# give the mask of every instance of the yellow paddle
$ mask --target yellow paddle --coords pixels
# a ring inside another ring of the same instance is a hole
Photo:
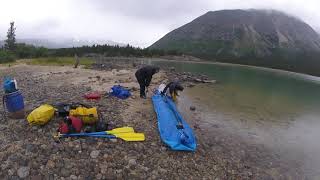
[[[145,139],[145,137],[143,133],[120,133],[111,135],[109,134],[94,134],[86,133],[83,133],[79,134],[60,134],[60,137],[93,137],[110,138],[119,138],[125,141],[144,141]]]
[[[134,129],[131,127],[122,127],[120,128],[116,128],[109,131],[104,131],[107,132],[108,134],[112,134],[125,133],[134,133]]]
[[[126,141],[144,141],[145,139],[145,137],[143,133],[135,133],[133,128],[131,127],[123,127],[119,128],[116,128],[109,131],[96,132],[90,133],[78,133],[64,134],[60,134],[60,133],[56,136],[54,136],[58,138],[61,137],[79,137],[83,136],[96,137],[115,138],[117,137]]]
[[[119,128],[116,128],[109,131],[95,132],[90,133],[86,133],[86,134],[95,135],[101,135],[112,134],[127,133],[134,133],[134,129],[131,127],[123,127]]]
[[[122,140],[129,141],[144,141],[145,139],[145,135],[142,133],[123,133],[119,134],[114,134],[114,136],[118,137],[116,138],[121,138]]]

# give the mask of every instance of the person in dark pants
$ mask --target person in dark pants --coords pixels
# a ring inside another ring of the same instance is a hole
[[[178,82],[180,81],[172,81],[174,82],[170,82],[169,85],[168,83],[162,92],[161,91],[162,96],[163,94],[164,96],[169,88],[170,97],[171,96],[174,101],[176,101],[176,97],[178,96],[178,91],[182,91],[184,90],[183,86]]]
[[[160,68],[159,67],[151,66],[148,65],[141,68],[136,71],[135,75],[140,86],[140,97],[145,99],[146,97],[146,92],[145,94],[146,86],[147,88],[150,84],[153,75],[159,72]]]

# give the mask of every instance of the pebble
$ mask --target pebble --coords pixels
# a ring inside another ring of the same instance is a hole
[[[115,143],[117,142],[117,139],[115,138],[109,140],[112,142]]]
[[[165,174],[167,173],[167,170],[166,169],[161,168],[160,167],[159,172]]]
[[[196,109],[196,107],[194,106],[190,106],[190,110],[193,111],[197,110]]]
[[[55,163],[53,161],[49,160],[48,159],[46,166],[48,168],[54,168],[55,167]]]
[[[14,174],[14,170],[13,169],[9,169],[8,171],[8,175],[11,176],[15,175]]]
[[[28,167],[20,167],[17,172],[18,176],[21,178],[26,178],[29,174],[30,168]]]
[[[135,166],[137,164],[136,159],[131,159],[128,161],[128,165],[131,166]]]
[[[77,180],[79,178],[77,176],[73,175],[71,175],[70,178],[72,180]]]
[[[98,157],[100,153],[100,151],[96,150],[95,150],[90,153],[90,157],[94,159]]]
[[[103,175],[99,173],[99,174],[96,175],[96,179],[98,179],[98,180],[102,179]]]

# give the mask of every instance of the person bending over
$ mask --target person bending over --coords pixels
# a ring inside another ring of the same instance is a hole
[[[166,94],[167,90],[169,89],[170,96],[171,96],[174,101],[176,101],[177,95],[178,97],[178,91],[183,91],[184,89],[182,85],[177,81],[172,81],[174,82],[170,82],[169,85],[168,83],[162,92],[161,93],[162,95]]]
[[[135,75],[140,86],[140,97],[145,99],[146,97],[146,88],[148,88],[152,79],[152,76],[157,73],[159,72],[160,68],[158,67],[148,65],[141,68],[136,71]]]

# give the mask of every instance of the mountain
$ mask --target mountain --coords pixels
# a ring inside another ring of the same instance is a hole
[[[207,13],[197,18],[191,22],[170,32],[149,47],[154,49],[173,50],[205,59],[226,62],[257,65],[271,67],[282,68],[293,61],[298,62],[297,58],[306,55],[314,56],[320,52],[320,38],[319,34],[303,21],[297,18],[275,10],[222,10]],[[285,60],[280,62],[280,58]],[[291,65],[296,67],[296,64]]]
[[[95,44],[104,45],[102,44],[114,45],[125,46],[125,44],[117,43],[112,41],[104,40],[79,40],[70,38],[68,39],[33,39],[29,38],[31,39],[17,39],[18,44],[19,43],[23,43],[33,45],[37,47],[45,47],[51,49],[64,48],[68,48],[86,46],[91,46]],[[0,41],[0,48],[3,44],[4,46],[4,41]]]

